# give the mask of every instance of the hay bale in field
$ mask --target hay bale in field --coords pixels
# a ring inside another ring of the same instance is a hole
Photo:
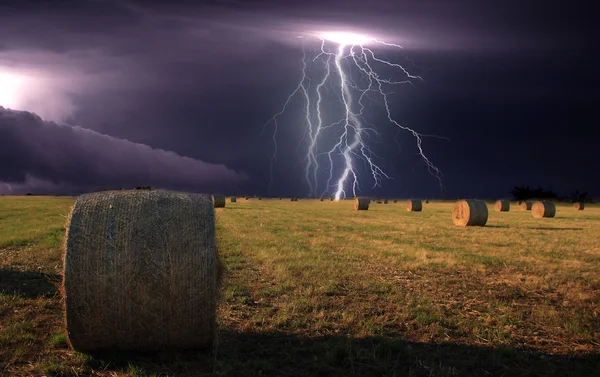
[[[534,203],[535,202],[531,200],[521,201],[520,208],[523,210],[531,210]]]
[[[407,203],[407,211],[411,212],[415,212],[422,211],[422,201],[413,199],[414,200],[408,200]]]
[[[258,200],[262,200],[262,197],[258,197]]]
[[[499,200],[495,202],[494,209],[497,211],[502,212],[506,212],[510,210],[510,202],[507,200]]]
[[[249,200],[251,198],[249,197],[245,197],[245,200]]]
[[[579,210],[584,210],[585,206],[584,202],[576,202],[575,204],[574,202],[574,206],[573,204],[574,209]]]
[[[551,218],[555,217],[556,211],[556,207],[554,203],[549,201],[538,201],[533,204],[531,209],[533,217],[538,218]]]
[[[428,204],[429,202],[428,198],[427,200],[426,198],[425,203]]]
[[[383,202],[383,204],[388,204],[388,199],[384,199]]]
[[[397,203],[397,200],[393,200],[393,203]]]
[[[66,327],[70,344],[77,351],[120,350],[148,351],[164,349],[201,348],[212,346],[216,332],[216,313],[217,295],[221,268],[215,248],[215,232],[213,204],[208,196],[159,190],[147,191],[112,191],[82,195],[76,200],[69,219],[65,244],[63,289]]]
[[[235,203],[237,202],[237,198],[235,197],[231,197],[230,200],[231,203]]]
[[[323,202],[324,200],[325,199],[321,198],[320,201]]]
[[[330,197],[330,201],[333,201],[335,199],[331,198]]]
[[[357,210],[367,210],[369,209],[370,199],[365,197],[356,197],[355,200],[354,209]]]
[[[212,195],[212,199],[214,208],[221,208],[225,207],[226,201],[226,197],[223,195],[218,195],[214,194],[216,195]]]
[[[460,200],[455,205],[452,212],[452,216],[454,224],[460,226],[483,226],[487,223],[488,215],[488,209],[486,203],[481,200]]]

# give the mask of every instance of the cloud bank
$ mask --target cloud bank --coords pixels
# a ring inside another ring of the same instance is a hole
[[[155,187],[194,191],[233,190],[248,179],[246,175],[235,171],[222,164],[210,163],[182,156],[176,153],[105,135],[79,127],[45,121],[35,114],[7,109],[0,107],[0,159],[6,163],[0,165],[0,193],[22,193],[36,190],[40,193],[78,192],[114,188],[131,188],[141,185],[149,185]]]

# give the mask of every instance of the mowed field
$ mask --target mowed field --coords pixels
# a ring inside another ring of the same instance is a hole
[[[218,310],[218,342],[213,350],[146,355],[121,353],[97,355],[80,354],[67,348],[59,289],[61,280],[64,225],[74,198],[40,197],[0,197],[0,376],[84,376],[259,375],[534,376],[600,376],[600,207],[590,205],[583,211],[576,211],[569,205],[558,205],[556,219],[536,219],[513,204],[509,213],[490,212],[486,227],[455,227],[451,221],[452,202],[426,203],[421,213],[407,213],[404,203],[371,204],[369,211],[353,211],[353,201],[336,202],[241,199],[216,210],[218,249],[226,268]]]

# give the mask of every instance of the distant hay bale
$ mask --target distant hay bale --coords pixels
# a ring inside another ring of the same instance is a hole
[[[123,350],[144,351],[212,347],[216,332],[216,304],[221,267],[215,248],[214,210],[210,198],[204,195],[173,192],[160,190],[133,191],[112,191],[82,195],[76,200],[69,219],[65,244],[63,289],[66,327],[70,344],[77,351]]]
[[[507,200],[499,200],[495,202],[494,209],[499,212],[506,212],[510,210],[510,202]]]
[[[365,197],[356,197],[355,200],[354,209],[357,210],[367,210],[369,209],[370,199]]]
[[[231,197],[230,200],[231,203],[235,203],[237,202],[237,198],[235,197]]]
[[[323,199],[322,197],[320,200],[321,202],[325,200]]]
[[[383,202],[383,204],[388,204],[388,199],[384,199]]]
[[[538,218],[551,218],[555,217],[556,211],[556,207],[554,203],[549,201],[538,201],[533,204],[531,209],[533,217]]]
[[[520,208],[523,210],[531,210],[534,203],[535,202],[531,200],[521,201]]]
[[[262,200],[262,197],[258,197],[258,200]]]
[[[455,205],[452,212],[453,223],[458,226],[483,226],[487,223],[488,215],[488,209],[486,203],[481,200],[459,200]]]
[[[393,200],[393,203],[397,203],[397,200]]]
[[[428,204],[429,202],[428,198],[427,200],[426,198],[425,203]]]
[[[422,211],[422,201],[413,199],[414,200],[408,200],[407,203],[407,211],[411,212],[415,212]]]
[[[584,202],[576,202],[575,204],[574,202],[574,206],[573,204],[574,209],[579,210],[584,210],[585,206]]]
[[[251,198],[249,197],[245,197],[245,200],[249,200]]]
[[[333,201],[335,199],[331,198],[330,197],[330,201]]]
[[[218,195],[214,194],[216,195],[212,195],[212,197],[214,208],[221,208],[225,207],[226,201],[226,197],[223,195]]]

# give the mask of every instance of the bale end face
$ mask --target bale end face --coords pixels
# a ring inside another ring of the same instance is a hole
[[[495,202],[494,209],[499,212],[506,212],[510,210],[510,202],[507,200],[499,200]]]
[[[551,218],[555,217],[556,212],[556,208],[554,203],[549,201],[539,201],[532,205],[531,211],[534,218]]]
[[[355,197],[354,209],[357,210],[368,210],[369,208],[370,200],[369,198],[361,197],[357,197],[356,199]]]
[[[520,207],[523,210],[531,210],[534,203],[534,201],[528,200],[526,201],[521,202]]]
[[[417,212],[422,211],[422,201],[420,200],[408,200],[407,203],[407,211],[410,212]]]
[[[487,223],[488,217],[488,211],[486,203],[480,200],[460,200],[455,205],[452,212],[453,223],[458,226],[483,226]]]
[[[214,211],[210,198],[203,195],[154,190],[150,191],[114,191],[83,195],[78,198],[69,217],[65,244],[63,286],[65,317],[69,343],[77,351],[115,350],[152,351],[164,349],[204,348],[212,345],[216,331],[216,306],[220,268],[215,246]]]

